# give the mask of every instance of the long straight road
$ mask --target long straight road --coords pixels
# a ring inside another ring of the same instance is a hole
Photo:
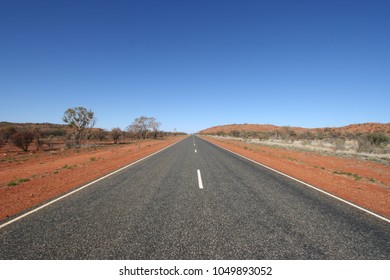
[[[196,136],[191,136],[149,158],[148,158],[0,229],[0,259],[6,259],[390,259],[390,224],[297,182],[224,150]]]

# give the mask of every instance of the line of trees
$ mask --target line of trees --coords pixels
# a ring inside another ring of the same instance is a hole
[[[107,133],[103,130],[91,131],[96,123],[96,119],[93,112],[83,107],[75,107],[67,110],[64,115],[63,120],[66,123],[73,129],[73,139],[76,146],[80,146],[80,140],[84,138],[87,134],[91,137],[95,135],[101,142],[107,138]],[[121,137],[124,138],[128,135],[133,139],[137,138],[140,139],[144,139],[151,137],[156,139],[162,134],[159,130],[161,123],[153,117],[149,117],[141,116],[133,121],[131,125],[128,126],[126,132],[117,127],[112,129],[109,133],[110,136],[115,143],[119,143]]]
[[[79,147],[85,139],[91,140],[106,141],[112,140],[116,145],[125,139],[134,140],[145,139],[150,138],[155,139],[172,134],[160,130],[161,124],[156,118],[152,117],[141,116],[137,118],[124,130],[120,129],[119,127],[113,128],[109,131],[99,128],[94,128],[96,122],[96,118],[93,111],[80,106],[78,107],[70,108],[65,111],[62,120],[67,125],[59,125],[54,128],[49,127],[42,129],[37,128],[31,129],[28,125],[21,128],[17,128],[11,125],[0,128],[0,147],[7,143],[11,142],[17,147],[27,152],[31,144],[35,141],[37,150],[41,149],[45,144],[49,149],[53,149],[55,142],[64,141],[67,148]]]

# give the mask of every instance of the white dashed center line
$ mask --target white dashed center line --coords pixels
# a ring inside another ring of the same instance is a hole
[[[203,185],[201,175],[201,173],[199,169],[197,171],[198,178],[199,188],[202,189],[203,189]]]

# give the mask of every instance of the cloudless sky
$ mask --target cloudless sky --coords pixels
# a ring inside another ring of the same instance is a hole
[[[32,1],[0,0],[0,121],[62,123],[63,112],[70,107],[83,106],[94,111],[98,120],[96,126],[108,129],[115,127],[125,128],[137,117],[142,115],[154,117],[162,123],[161,129],[194,132],[216,125],[236,123],[255,123],[309,127],[341,126],[353,123],[374,122],[390,123],[390,1],[296,0],[214,0],[122,0],[88,1],[36,0]]]

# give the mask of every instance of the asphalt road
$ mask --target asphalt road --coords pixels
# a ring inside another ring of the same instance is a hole
[[[177,144],[59,201],[0,229],[0,259],[385,259],[390,260],[390,223],[377,218],[299,183],[226,151],[197,137],[191,136]],[[199,174],[204,188],[200,189]]]

